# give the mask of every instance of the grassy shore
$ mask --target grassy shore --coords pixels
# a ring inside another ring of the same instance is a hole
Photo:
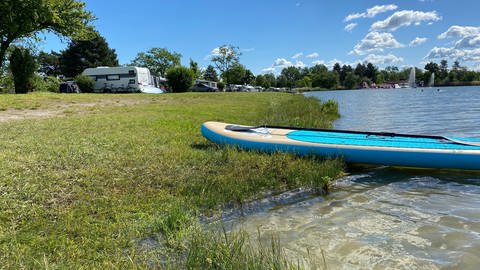
[[[214,215],[227,205],[238,204],[263,196],[267,192],[280,192],[302,186],[325,189],[331,180],[341,173],[344,164],[337,160],[304,159],[285,154],[265,154],[219,147],[205,140],[199,132],[201,123],[212,120],[251,125],[261,124],[330,127],[334,119],[338,118],[337,105],[331,101],[318,106],[318,101],[298,95],[271,93],[234,93],[146,95],[65,95],[43,93],[16,96],[10,95],[0,96],[0,107],[5,111],[26,109],[58,112],[52,117],[2,122],[0,128],[0,260],[2,268],[88,269],[97,268],[210,268],[234,269],[248,263],[254,270],[267,267],[296,268],[282,256],[281,249],[273,245],[268,248],[252,248],[241,233],[221,234],[206,231],[198,223],[199,215]]]

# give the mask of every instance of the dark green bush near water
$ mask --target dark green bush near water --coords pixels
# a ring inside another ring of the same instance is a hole
[[[12,51],[9,59],[10,63],[10,69],[13,76],[15,89],[15,93],[28,93],[34,89],[34,85],[33,81],[34,77],[34,73],[37,68],[35,60],[31,53],[28,49],[17,47],[15,47]]]
[[[94,81],[91,77],[83,75],[77,75],[74,80],[80,88],[81,92],[86,93],[92,93],[93,91],[95,82]]]
[[[191,87],[193,86],[194,76],[194,75],[191,69],[185,67],[179,66],[171,68],[167,71],[166,75],[167,81],[168,79],[168,84],[171,90],[176,93],[181,92],[186,92],[190,91]]]

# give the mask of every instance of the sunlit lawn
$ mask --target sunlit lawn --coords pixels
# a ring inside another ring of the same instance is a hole
[[[186,267],[189,245],[189,232],[193,231],[199,215],[215,215],[226,204],[238,204],[261,196],[267,191],[279,192],[301,186],[323,187],[342,171],[342,162],[335,160],[304,159],[279,153],[271,155],[219,147],[205,140],[200,133],[200,123],[211,120],[253,125],[261,124],[327,127],[338,117],[336,104],[330,103],[319,106],[317,101],[298,95],[271,93],[234,93],[143,95],[66,95],[65,94],[0,95],[0,107],[4,110],[16,109],[61,110],[60,116],[47,118],[5,122],[0,124],[0,259],[2,268],[70,268],[112,268],[159,267],[166,256],[178,258],[172,267]],[[155,251],[142,249],[140,242],[150,238],[156,239],[159,244]],[[189,267],[208,267],[207,261],[196,262]]]

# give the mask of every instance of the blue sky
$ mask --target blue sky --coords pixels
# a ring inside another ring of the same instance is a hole
[[[278,72],[285,66],[311,66],[318,62],[330,66],[335,62],[351,64],[367,60],[381,67],[389,65],[423,67],[426,61],[438,61],[445,58],[451,63],[456,60],[471,68],[480,69],[480,20],[478,16],[480,1],[472,0],[402,0],[392,1],[370,0],[194,0],[187,1],[139,0],[134,1],[118,0],[86,0],[87,8],[98,18],[94,24],[118,55],[121,64],[127,64],[139,53],[153,47],[163,47],[183,54],[182,63],[186,65],[191,57],[204,68],[210,63],[209,58],[217,47],[224,44],[239,46],[242,52],[241,63],[257,74],[268,72]],[[67,45],[49,34],[40,48],[47,51],[64,49]]]

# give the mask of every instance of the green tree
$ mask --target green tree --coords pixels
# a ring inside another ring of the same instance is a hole
[[[442,79],[446,79],[448,75],[448,64],[447,60],[443,59],[442,61],[441,59],[440,66],[440,71],[439,78]]]
[[[346,77],[348,73],[353,71],[352,67],[349,65],[343,65],[340,71],[339,78],[340,84],[344,86],[345,85],[344,82]]]
[[[310,74],[310,69],[307,67],[303,67],[305,68],[300,68],[300,76],[302,77],[309,76]]]
[[[283,88],[288,86],[288,81],[285,75],[281,75],[276,78],[276,87]]]
[[[290,67],[284,68],[281,72],[281,73],[285,78],[287,82],[286,81],[286,86],[291,89],[292,88],[294,87],[296,82],[301,78],[300,76],[300,72],[299,68],[291,66]]]
[[[457,71],[461,69],[462,69],[462,68],[459,61],[457,60],[455,61],[454,62],[454,63],[452,67],[453,70]]]
[[[385,78],[384,73],[381,72],[380,71],[376,77],[376,79],[375,83],[378,84],[383,84],[385,82]]]
[[[431,72],[427,70],[427,72],[426,70],[423,74],[423,78],[422,79],[424,82],[424,86],[430,86],[429,84],[432,72],[431,74]]]
[[[367,69],[365,65],[360,63],[358,63],[354,71],[354,74],[360,77],[361,78],[366,76],[366,71]]]
[[[228,71],[234,64],[238,63],[241,55],[239,48],[231,45],[221,45],[216,51],[214,55],[211,60],[220,72],[220,76],[223,78],[224,77],[224,73]]]
[[[255,84],[256,86],[260,86],[266,89],[271,87],[270,83],[265,76],[266,75],[259,75],[257,76],[256,77]]]
[[[264,75],[265,79],[268,81],[269,87],[273,87],[277,85],[276,79],[275,75],[271,73],[268,73]]]
[[[312,80],[308,75],[301,78],[301,79],[296,82],[296,87],[301,88],[308,88],[312,87]]]
[[[190,68],[192,71],[194,75],[195,79],[199,79],[202,78],[202,70],[199,69],[198,64],[197,62],[196,62],[190,58]]]
[[[316,65],[310,68],[310,72],[312,75],[317,74],[321,74],[327,72],[328,72],[328,68],[325,65],[321,64],[316,64]]]
[[[358,86],[360,82],[360,78],[359,76],[354,74],[354,72],[348,72],[345,78],[345,80],[344,85],[346,89],[354,89]]]
[[[38,38],[38,34],[43,31],[51,32],[61,37],[80,39],[89,38],[93,28],[90,24],[95,18],[91,12],[85,10],[85,2],[78,0],[2,0],[0,3],[0,71],[4,61],[7,50],[13,43],[21,39],[30,38]]]
[[[223,78],[226,83],[231,84],[244,84],[244,79],[246,75],[247,70],[244,66],[238,63],[234,63],[223,75]]]
[[[312,79],[312,86],[315,87],[319,87],[327,89],[332,89],[338,87],[338,73],[334,72],[327,71],[319,74],[315,74]]]
[[[193,84],[194,79],[194,75],[191,69],[186,67],[181,66],[177,66],[169,69],[166,74],[166,79],[167,77],[169,87],[171,88],[172,92],[186,92],[190,90]]]
[[[425,65],[424,69],[429,71],[431,73],[435,73],[438,77],[440,69],[440,68],[437,63],[431,62],[430,62]]]
[[[214,81],[218,81],[218,77],[217,73],[215,69],[212,65],[208,65],[206,69],[203,76],[205,80]]]
[[[341,67],[339,63],[335,63],[333,67],[333,71],[337,73],[338,74],[342,73],[341,72]]]
[[[427,85],[428,83],[428,81],[424,81],[424,70],[420,69],[416,67],[414,67],[415,69],[415,80],[417,84],[421,85],[423,81],[423,85]]]
[[[250,70],[246,69],[245,72],[245,74],[243,78],[243,84],[245,84],[250,85],[254,83],[256,78],[255,76]]]
[[[166,75],[167,70],[175,66],[179,66],[182,55],[176,52],[171,52],[164,48],[153,48],[146,52],[141,52],[137,54],[136,58],[132,61],[131,65],[148,68],[152,72],[163,77]]]
[[[377,67],[375,67],[372,63],[368,63],[366,66],[365,73],[364,75],[372,81],[376,81],[376,76],[378,71]]]
[[[44,51],[40,52],[37,58],[37,62],[39,65],[39,72],[44,74],[48,76],[56,76],[61,74],[60,67],[60,58],[61,54],[52,50],[50,53],[42,52]]]
[[[82,73],[87,68],[92,68],[102,66],[118,66],[118,62],[117,55],[114,49],[111,49],[105,39],[98,32],[91,40],[73,40],[69,45],[67,49],[62,52],[59,60],[61,73],[68,77],[74,77]]]
[[[33,90],[33,83],[34,73],[37,68],[35,60],[31,53],[28,49],[17,47],[15,47],[12,52],[9,59],[10,63],[10,67],[13,77],[14,81],[15,93],[26,93]]]

